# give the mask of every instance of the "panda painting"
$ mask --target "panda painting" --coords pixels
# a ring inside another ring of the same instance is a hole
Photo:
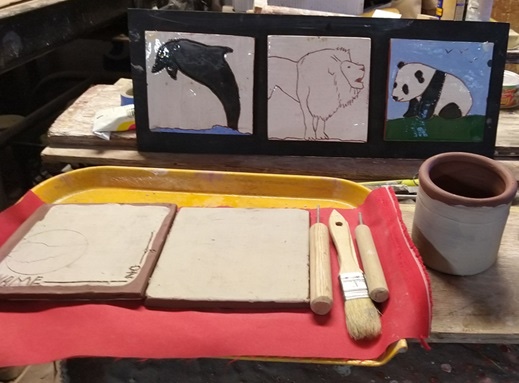
[[[454,119],[466,116],[469,112],[472,106],[472,98],[469,90],[462,80],[452,74],[444,72],[427,65],[420,63],[408,63],[400,62],[393,86],[392,97],[396,102],[409,102],[409,107],[403,117],[415,117],[423,120],[427,120],[434,116],[438,116],[447,119]]]

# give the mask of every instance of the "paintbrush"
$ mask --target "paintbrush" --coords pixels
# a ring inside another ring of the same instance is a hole
[[[318,205],[317,210],[317,222],[311,226],[310,231],[310,307],[315,314],[321,315],[325,315],[330,311],[333,304],[333,297],[331,277],[331,271],[329,247],[329,233],[327,225],[320,222],[320,209]]]
[[[369,296],[366,282],[362,270],[359,265],[349,227],[347,222],[340,213],[335,210],[330,214],[329,224],[330,232],[338,254],[340,266],[339,275],[345,301],[345,312],[347,329],[351,337],[355,340],[374,338],[378,336],[381,332],[381,322],[379,313],[373,302]]]
[[[363,267],[365,274],[369,295],[373,301],[380,303],[386,301],[389,296],[389,292],[387,284],[377,251],[370,228],[363,223],[362,215],[359,211],[359,224],[355,229],[355,235],[357,244],[361,258]]]

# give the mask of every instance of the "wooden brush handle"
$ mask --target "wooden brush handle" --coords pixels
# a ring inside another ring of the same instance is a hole
[[[349,334],[355,340],[367,338],[374,338],[380,335],[381,331],[381,322],[379,314],[373,302],[368,295],[365,279],[359,266],[352,238],[347,221],[343,218],[341,214],[334,210],[330,216],[329,225],[331,235],[334,243],[337,250],[340,264],[340,274],[344,273],[344,278],[341,277],[341,283],[345,300],[344,306],[346,325]]]
[[[374,241],[370,230],[368,226],[360,223],[355,229],[355,235],[361,258],[367,284],[370,298],[376,302],[383,302],[387,300],[389,296],[389,292],[387,284]]]
[[[310,306],[313,312],[319,315],[325,315],[331,310],[333,303],[333,298],[331,273],[329,238],[329,232],[327,226],[322,223],[316,223],[310,227]]]
[[[330,233],[337,251],[340,265],[339,273],[356,272],[362,272],[359,266],[355,250],[348,223],[341,214],[335,210],[330,214],[329,223]]]

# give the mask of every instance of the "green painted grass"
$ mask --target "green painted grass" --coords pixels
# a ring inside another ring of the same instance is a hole
[[[426,121],[416,118],[403,118],[386,121],[385,140],[392,141],[440,141],[463,142],[482,142],[485,124],[485,116],[479,115],[472,115],[461,118],[452,120],[444,119],[436,116]]]

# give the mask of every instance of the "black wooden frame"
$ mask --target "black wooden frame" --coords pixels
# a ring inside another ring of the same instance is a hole
[[[499,23],[392,19],[274,15],[129,9],[129,29],[138,147],[139,151],[158,152],[288,155],[399,158],[423,158],[446,151],[465,151],[493,157],[494,152],[509,26],[505,23]],[[163,31],[223,34],[254,37],[255,41],[253,132],[251,136],[205,135],[161,132],[153,132],[149,130],[145,48],[145,31]],[[371,61],[368,129],[368,139],[366,143],[341,142],[269,140],[267,128],[267,39],[269,35],[342,36],[371,38]],[[392,38],[477,42],[492,42],[494,47],[487,105],[484,135],[482,142],[426,142],[384,141],[384,133],[386,116],[388,65],[390,50],[390,42]]]

